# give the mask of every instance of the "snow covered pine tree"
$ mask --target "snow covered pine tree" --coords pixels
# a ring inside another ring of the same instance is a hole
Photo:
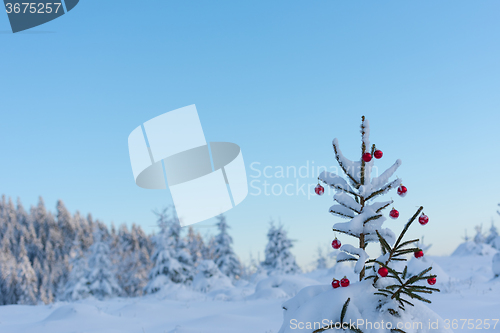
[[[219,230],[219,234],[215,236],[213,246],[214,261],[221,272],[233,280],[237,280],[241,277],[242,271],[242,266],[238,258],[232,248],[233,239],[227,232],[228,226],[226,218],[223,214],[217,216],[218,223],[216,224]]]
[[[272,221],[270,224],[270,228],[267,235],[268,239],[268,243],[265,250],[265,261],[260,264],[266,270],[268,275],[283,274],[294,274],[302,272],[300,268],[296,263],[295,258],[290,250],[293,246],[292,240],[287,237],[287,233],[280,224],[277,228]]]
[[[359,240],[359,248],[348,244],[341,246],[336,262],[355,261],[354,272],[359,275],[360,282],[352,283],[345,279],[332,281],[332,285],[309,286],[303,289],[293,298],[283,304],[284,312],[284,322],[279,332],[283,333],[300,331],[317,333],[332,329],[361,333],[374,332],[411,333],[435,332],[451,332],[446,329],[440,317],[421,303],[413,302],[413,299],[431,303],[419,293],[430,293],[440,290],[426,286],[425,281],[431,285],[436,284],[436,276],[429,274],[431,267],[420,271],[421,265],[405,265],[405,255],[412,254],[419,258],[424,254],[420,248],[410,246],[419,240],[403,241],[403,237],[413,222],[418,219],[421,225],[427,224],[429,218],[422,213],[423,207],[419,208],[406,224],[397,239],[391,229],[381,229],[385,218],[381,212],[386,208],[392,205],[393,201],[373,202],[372,200],[397,188],[399,196],[406,196],[407,188],[401,185],[401,179],[389,180],[401,164],[401,160],[397,160],[394,164],[378,177],[370,177],[374,162],[373,157],[379,160],[384,154],[373,145],[369,152],[369,123],[363,116],[361,125],[362,141],[362,148],[359,161],[349,161],[341,152],[337,139],[333,139],[333,148],[338,162],[348,181],[337,175],[326,172],[321,173],[318,180],[336,190],[334,200],[338,203],[330,207],[330,213],[351,220],[333,225],[334,231],[349,235]],[[383,255],[371,260],[365,250],[369,243],[379,243]],[[399,212],[393,209],[389,215],[393,218],[399,218]],[[318,184],[317,194],[324,194],[322,186]],[[429,323],[438,321],[438,327],[429,327]]]
[[[172,283],[179,284],[190,285],[193,279],[194,273],[194,269],[191,256],[187,248],[187,244],[180,236],[181,227],[178,219],[175,215],[171,217],[168,216],[167,209],[165,209],[161,212],[155,212],[158,218],[157,222],[160,229],[159,234],[154,237],[155,251],[151,258],[154,265],[149,274],[149,281],[145,288],[145,293],[155,293],[162,289],[163,287]]]

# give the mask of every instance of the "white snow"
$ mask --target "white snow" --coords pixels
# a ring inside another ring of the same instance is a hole
[[[383,187],[389,180],[402,163],[402,162],[399,158],[395,163],[380,175],[380,176],[372,178],[371,185],[372,187],[372,191],[375,191]]]
[[[480,255],[487,255],[485,256],[496,254],[497,250],[487,244],[483,243],[476,243],[473,241],[468,241],[470,242],[465,242],[459,245],[456,250],[452,253],[452,256],[459,256]]]
[[[350,192],[354,191],[352,189],[346,181],[341,177],[336,174],[325,171],[323,171],[318,177],[320,181],[322,181],[328,185],[333,187],[338,190],[342,190]]]
[[[19,305],[0,306],[0,332],[5,333],[63,333],[74,332],[99,333],[277,333],[283,322],[283,305],[289,305],[288,311],[314,297],[321,297],[326,307],[319,313],[313,313],[311,318],[330,318],[340,311],[329,301],[337,297],[344,298],[365,287],[357,282],[350,263],[340,263],[331,268],[290,276],[274,276],[260,280],[259,287],[252,283],[221,290],[216,298],[204,293],[194,291],[188,287],[171,285],[157,294],[133,298],[116,298],[103,301],[91,298],[73,303],[57,302],[53,304],[33,306]],[[483,333],[500,331],[500,322],[493,330],[493,319],[498,319],[500,304],[500,278],[495,278],[492,269],[492,255],[466,255],[468,256],[427,257],[438,277],[436,287],[443,291],[428,296],[433,303],[427,306],[445,320],[457,320],[460,327],[453,332],[472,332],[466,328],[462,329],[460,319],[484,320],[490,319],[491,328]],[[351,286],[333,290],[329,284],[333,277],[340,279],[345,275],[351,280]],[[361,314],[369,308],[358,302],[356,306]],[[356,314],[353,307],[347,314],[347,318]],[[286,300],[297,292],[293,302]],[[426,311],[419,307],[413,311]],[[451,279],[445,280],[444,273]],[[301,330],[288,330],[294,333]]]
[[[335,204],[336,205],[332,205],[329,209],[329,212],[340,217],[345,218],[353,218],[354,216],[354,212],[348,208],[344,206]]]
[[[492,270],[494,275],[498,278],[500,275],[500,252],[494,255],[492,262]]]
[[[342,153],[339,147],[338,140],[339,139],[335,138],[332,143],[336,150],[336,155],[340,165],[342,169],[344,169],[347,174],[356,182],[358,183],[360,182],[361,168],[361,162],[359,161],[354,162],[346,158]]]
[[[343,244],[340,250],[346,252],[350,254],[354,254],[358,256],[358,258],[354,268],[354,273],[359,274],[363,268],[367,259],[369,258],[368,254],[362,249],[361,248],[357,248],[349,244],[345,244],[344,246]]]
[[[362,208],[360,204],[355,201],[351,196],[343,192],[339,192],[334,195],[334,200],[338,202],[338,203],[359,213],[360,212]]]

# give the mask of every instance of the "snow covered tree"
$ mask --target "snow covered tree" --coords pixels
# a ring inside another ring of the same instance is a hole
[[[318,257],[316,261],[316,269],[326,269],[327,267],[327,260],[325,256],[323,255],[323,251],[322,247],[318,247]]]
[[[213,260],[204,260],[200,262],[197,268],[198,273],[194,277],[192,286],[194,290],[202,292],[207,293],[215,289],[224,289],[233,287],[231,279],[221,272]]]
[[[110,260],[110,252],[109,245],[103,240],[100,230],[96,230],[96,234],[94,235],[95,243],[89,248],[88,267],[85,276],[90,294],[99,299],[104,299],[120,295],[122,291],[117,282],[116,278],[116,274]]]
[[[375,199],[396,188],[399,196],[405,197],[408,189],[401,184],[401,179],[389,180],[401,164],[399,159],[384,172],[377,177],[371,175],[375,160],[383,156],[382,152],[369,142],[369,122],[362,116],[361,133],[361,153],[358,161],[351,161],[342,154],[337,139],[333,139],[333,149],[340,168],[345,173],[345,178],[325,171],[319,175],[318,180],[336,191],[333,200],[337,203],[329,208],[329,213],[350,221],[333,224],[333,231],[355,237],[359,243],[357,247],[349,244],[331,243],[335,247],[340,247],[340,252],[337,256],[337,262],[348,261],[355,261],[354,272],[361,282],[351,284],[347,276],[340,280],[333,279],[331,286],[313,286],[283,304],[285,320],[279,333],[294,332],[289,323],[291,319],[306,322],[322,322],[325,313],[331,314],[332,323],[336,326],[350,321],[357,322],[362,319],[374,322],[391,322],[391,327],[347,327],[356,333],[367,332],[393,332],[406,333],[401,329],[394,330],[398,322],[443,320],[420,302],[415,304],[414,300],[430,303],[422,294],[429,294],[440,290],[428,286],[436,283],[436,276],[430,273],[432,268],[417,260],[405,266],[406,255],[411,254],[420,259],[424,254],[422,250],[414,245],[420,240],[416,239],[404,241],[404,236],[414,221],[418,220],[421,225],[427,224],[429,220],[420,207],[407,222],[397,238],[391,230],[381,226],[385,220],[382,211],[392,205],[393,201],[374,202]],[[365,250],[369,243],[375,243],[380,246],[382,254],[377,258],[371,260]],[[393,207],[388,216],[394,219],[399,218],[399,212]],[[314,192],[320,195],[324,194],[324,188],[319,183]],[[334,328],[327,325],[313,332],[321,332]],[[450,331],[444,329],[441,321],[436,332]]]
[[[485,240],[486,243],[495,248],[498,250],[500,250],[500,236],[499,236],[497,228],[495,226],[493,220],[490,228],[489,233]]]
[[[87,259],[82,253],[81,249],[74,249],[71,257],[70,262],[72,268],[66,285],[64,290],[60,298],[63,300],[72,301],[80,300],[86,298],[90,296],[90,292],[88,286],[88,281],[85,276],[85,275],[88,270],[88,266]]]
[[[142,295],[143,290],[147,282],[148,272],[150,269],[150,258],[146,248],[141,246],[139,238],[138,228],[134,225],[131,232],[129,232],[126,226],[122,225],[119,230],[118,234],[118,238],[115,250],[117,272],[117,279],[121,287],[127,296],[138,296]]]
[[[155,250],[152,256],[153,266],[149,274],[149,281],[145,288],[145,293],[155,293],[168,283],[177,283],[189,285],[193,280],[194,269],[190,253],[189,253],[185,242],[180,236],[181,227],[178,219],[175,215],[171,216],[168,215],[168,208],[160,212],[155,212],[158,218],[157,223],[160,229],[159,234],[154,236],[154,242]]]
[[[233,239],[228,233],[227,231],[229,227],[227,223],[226,218],[222,213],[216,217],[218,221],[216,224],[218,228],[219,232],[214,239],[213,251],[214,261],[221,272],[232,279],[239,279],[242,273],[241,270],[242,268],[239,260],[232,248]]]
[[[205,247],[203,239],[199,232],[195,232],[193,227],[189,226],[188,230],[187,239],[187,246],[189,251],[191,255],[194,266],[197,266],[200,261],[203,260],[203,254],[205,251]]]
[[[85,298],[91,295],[100,300],[120,295],[122,291],[117,282],[115,273],[110,258],[110,251],[109,246],[102,238],[101,230],[97,229],[94,235],[95,242],[89,249],[88,253],[85,258],[81,257],[73,261],[73,269],[70,275],[70,279],[66,285],[65,294],[66,299],[75,300]]]
[[[482,225],[478,225],[475,227],[476,233],[473,240],[476,244],[481,244],[485,243],[486,238],[482,232]]]
[[[296,263],[294,255],[289,251],[293,246],[293,241],[287,237],[287,232],[283,229],[283,225],[281,223],[276,227],[272,221],[267,235],[268,241],[265,251],[265,259],[261,265],[270,275],[279,274],[293,274],[300,273],[301,269]]]
[[[24,238],[21,238],[19,246],[19,251],[18,258],[16,282],[15,289],[15,294],[17,301],[16,303],[21,304],[33,305],[37,303],[38,295],[37,281],[37,277],[35,272],[32,267],[27,255],[27,252],[25,248]]]
[[[10,239],[4,235],[0,243],[1,248],[0,249],[0,305],[16,304],[18,300],[15,293],[17,281],[16,278],[17,274],[16,271],[16,267],[17,263],[15,258],[11,252],[10,245]]]

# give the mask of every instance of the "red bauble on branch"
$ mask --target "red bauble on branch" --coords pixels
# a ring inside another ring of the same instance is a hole
[[[347,280],[347,277],[345,277],[341,279],[340,283],[342,287],[345,287],[349,286],[350,282],[348,278]]]
[[[422,225],[428,224],[429,220],[428,216],[423,213],[422,213],[419,218],[419,223]]]
[[[331,284],[334,289],[338,288],[339,286],[340,288],[340,281],[336,279],[333,279],[332,283]]]
[[[341,247],[341,243],[336,237],[332,242],[332,247],[335,249],[339,249]]]
[[[429,285],[433,285],[436,284],[437,280],[435,277],[432,277],[427,280],[427,281]]]
[[[401,185],[400,185],[397,190],[397,194],[401,196],[402,197],[406,196],[407,192],[407,188],[405,186]]]
[[[417,259],[422,257],[424,256],[424,252],[421,250],[419,250],[415,252],[414,253],[415,258],[417,258]]]
[[[318,196],[319,194],[320,196],[324,194],[324,187],[319,184],[315,187],[315,192]]]
[[[363,161],[366,162],[370,162],[372,159],[372,155],[368,152],[367,152],[363,154],[362,157]]]
[[[390,211],[389,216],[393,219],[397,219],[399,216],[399,211],[394,208]]]
[[[384,153],[380,150],[376,150],[374,153],[374,157],[377,159],[378,159],[382,158],[383,154]]]
[[[378,274],[382,277],[386,277],[388,274],[388,269],[385,267],[380,267],[378,270]]]

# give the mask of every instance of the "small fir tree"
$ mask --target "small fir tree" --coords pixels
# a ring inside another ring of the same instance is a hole
[[[379,320],[390,321],[393,326],[369,331],[406,333],[401,329],[395,329],[397,322],[407,320],[425,321],[431,318],[441,319],[429,309],[424,309],[422,304],[412,310],[415,300],[430,303],[423,295],[440,290],[429,286],[436,283],[436,275],[431,274],[431,266],[422,270],[420,265],[415,265],[419,270],[404,264],[407,255],[412,254],[419,259],[425,254],[417,246],[419,239],[403,240],[406,233],[417,219],[421,225],[427,224],[429,220],[421,206],[406,223],[397,238],[389,228],[381,228],[386,219],[382,212],[393,204],[393,200],[377,202],[373,200],[395,189],[402,198],[406,195],[407,188],[401,184],[401,179],[389,180],[401,164],[400,159],[376,178],[371,175],[375,159],[381,158],[383,153],[369,142],[369,122],[362,116],[361,133],[361,153],[358,161],[351,161],[342,154],[337,139],[333,139],[333,148],[338,163],[346,178],[325,171],[319,175],[318,181],[334,189],[336,193],[333,198],[336,203],[330,207],[329,212],[348,221],[334,224],[333,231],[348,235],[358,240],[358,247],[348,244],[341,245],[339,239],[332,244],[335,248],[339,247],[341,252],[337,256],[337,262],[354,261],[354,273],[358,275],[360,282],[350,285],[349,279],[345,277],[340,281],[333,279],[331,287],[320,286],[310,289],[282,305],[285,310],[285,321],[279,333],[291,332],[288,324],[291,318],[301,321],[307,321],[318,312],[329,313],[339,311],[331,321],[335,324],[340,324],[366,316],[375,321]],[[369,243],[379,244],[382,253],[378,258],[370,259],[365,250]],[[394,219],[399,218],[399,212],[393,207],[388,215]],[[320,195],[324,194],[324,188],[319,183],[314,192]],[[313,331],[317,333],[332,329],[332,326],[328,325]],[[359,328],[348,325],[348,329],[357,333],[364,332]],[[332,287],[336,293],[331,295]],[[448,331],[441,327],[441,331]]]
[[[284,229],[282,224],[280,224],[276,227],[272,221],[267,235],[268,239],[268,243],[265,250],[265,259],[261,265],[270,275],[279,274],[294,274],[302,272],[300,268],[296,263],[295,258],[290,250],[293,246],[293,241],[287,237],[287,233]]]
[[[219,234],[214,237],[213,251],[214,261],[221,272],[232,279],[239,279],[242,274],[242,268],[239,260],[232,248],[233,238],[226,232],[229,228],[225,216],[222,214],[216,217],[218,221],[216,224],[219,230]]]
[[[145,293],[154,293],[158,291],[167,284],[172,283],[190,285],[193,279],[194,268],[192,263],[191,256],[187,250],[186,243],[180,236],[181,227],[176,215],[169,217],[167,208],[161,212],[155,212],[158,218],[157,222],[160,229],[159,234],[154,237],[155,251],[152,256],[153,266],[149,274],[149,281],[145,288]]]

